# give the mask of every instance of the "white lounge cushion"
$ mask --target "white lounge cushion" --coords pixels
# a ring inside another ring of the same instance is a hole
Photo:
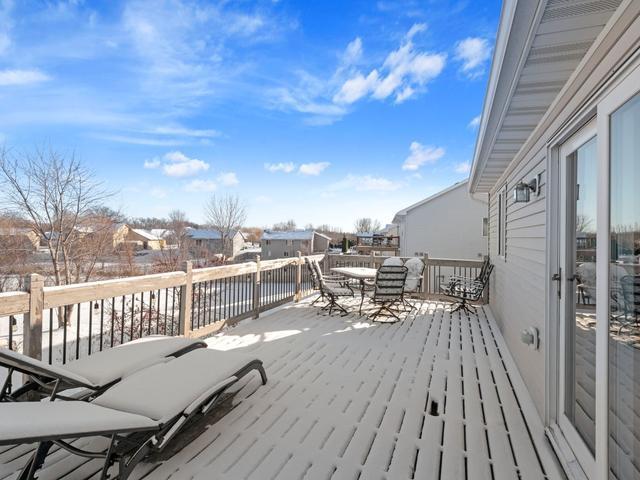
[[[22,371],[27,371],[34,374],[45,376],[51,378],[60,378],[72,384],[90,388],[96,388],[96,384],[91,380],[78,373],[73,372],[63,366],[50,365],[44,362],[32,358],[20,353],[4,348],[0,348],[0,362],[6,365],[12,366]]]
[[[96,385],[102,386],[125,377],[139,370],[154,364],[165,361],[166,357],[190,346],[201,343],[201,341],[184,337],[157,336],[146,337],[95,353],[87,357],[68,363],[64,368],[68,371],[88,379]]]
[[[93,401],[97,405],[142,415],[163,423],[178,415],[194,401],[214,386],[222,383],[256,358],[239,353],[206,349],[198,349],[162,364],[152,366],[127,377]]]
[[[406,261],[405,265],[408,270],[407,276],[404,287],[405,292],[416,292],[420,284],[421,278],[425,268],[424,262],[420,258],[412,257]]]
[[[403,266],[404,264],[402,258],[398,257],[388,257],[383,261],[383,265],[386,266]]]
[[[124,433],[132,431],[151,430],[159,427],[158,422],[142,416],[104,408],[91,403],[74,401],[60,401],[58,402],[27,402],[1,403],[0,408],[0,445],[9,445],[32,441],[45,440],[51,438],[59,439],[72,438],[120,432]]]

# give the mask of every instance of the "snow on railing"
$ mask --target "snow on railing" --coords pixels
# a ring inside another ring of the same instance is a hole
[[[52,364],[64,363],[125,342],[153,334],[180,335],[199,337],[210,335],[226,325],[231,325],[245,318],[258,317],[262,312],[301,298],[312,290],[312,282],[303,255],[291,258],[251,262],[207,268],[193,269],[190,262],[186,262],[182,271],[91,282],[64,286],[45,287],[41,276],[35,274],[28,276],[25,292],[0,293],[0,347],[14,349]],[[325,255],[317,255],[310,258],[322,260]]]

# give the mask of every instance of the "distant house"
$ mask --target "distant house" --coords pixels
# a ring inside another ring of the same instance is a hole
[[[296,256],[298,251],[305,255],[324,252],[329,248],[330,238],[325,235],[312,230],[278,231],[273,231],[265,230],[261,239],[261,257],[264,259],[271,259]]]
[[[14,248],[19,245],[21,249],[32,251],[36,250],[40,243],[40,236],[30,228],[11,228],[0,228],[0,245],[10,245]]]
[[[216,254],[220,254],[224,253],[227,257],[234,258],[243,248],[245,241],[244,234],[240,231],[235,231],[230,234],[231,240],[227,246],[223,248],[222,234],[219,230],[213,229],[201,229],[187,228],[187,238],[189,239],[190,249],[197,253],[204,250],[208,253]]]
[[[117,226],[113,237],[113,243],[114,249],[122,248],[125,245],[132,246],[137,249],[154,250],[160,250],[166,247],[166,240],[155,235],[149,231],[143,229],[133,228],[126,224],[122,224]]]
[[[410,256],[427,254],[431,257],[442,258],[475,259],[486,256],[488,248],[488,242],[486,226],[487,218],[487,204],[486,195],[472,196],[468,191],[468,181],[456,183],[456,184],[400,211],[395,215],[393,223],[397,225],[400,239],[400,256]]]

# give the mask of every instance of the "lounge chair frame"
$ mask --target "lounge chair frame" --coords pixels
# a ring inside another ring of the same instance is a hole
[[[191,405],[185,408],[183,412],[157,428],[147,429],[120,430],[116,432],[105,432],[99,433],[93,432],[89,435],[78,435],[77,439],[83,436],[105,436],[110,438],[109,445],[105,450],[97,452],[80,449],[59,438],[39,439],[23,439],[21,443],[28,443],[39,442],[36,450],[19,475],[17,480],[34,480],[36,472],[43,466],[49,451],[54,444],[78,456],[95,459],[105,459],[100,478],[104,480],[108,478],[120,480],[125,480],[130,476],[137,464],[150,454],[161,452],[180,431],[191,421],[210,412],[222,395],[227,389],[253,370],[258,370],[263,385],[267,384],[267,377],[262,362],[258,360],[253,360],[233,374],[214,391],[195,406]],[[117,462],[118,471],[115,477],[109,477],[109,470]]]
[[[373,321],[382,316],[391,317],[398,321],[400,320],[399,313],[403,310],[400,308],[393,308],[396,306],[400,307],[404,301],[404,286],[408,271],[407,267],[403,266],[389,265],[383,265],[378,269],[370,299],[374,306],[375,311],[370,317]]]
[[[441,288],[442,292],[447,296],[456,300],[451,309],[451,314],[461,310],[470,314],[476,312],[476,307],[469,302],[478,302],[482,296],[484,291],[488,284],[490,276],[493,270],[494,266],[489,264],[487,268],[483,269],[482,276],[476,280],[470,281],[464,281],[459,278],[452,278],[447,286]]]

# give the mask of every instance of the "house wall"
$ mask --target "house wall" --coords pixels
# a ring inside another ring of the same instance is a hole
[[[557,249],[557,240],[551,222],[559,208],[554,191],[557,180],[555,172],[548,171],[555,161],[547,158],[560,133],[567,137],[573,130],[563,131],[570,125],[574,131],[579,127],[578,120],[585,122],[594,111],[599,99],[611,91],[620,80],[620,75],[612,77],[612,70],[623,74],[629,59],[640,45],[640,16],[616,15],[606,35],[575,74],[575,81],[569,80],[568,86],[558,96],[543,119],[490,192],[490,256],[495,267],[490,284],[490,304],[505,340],[541,417],[545,419],[545,400],[546,394],[545,369],[550,347],[545,344],[545,338],[553,339],[557,335],[558,319],[553,310],[557,297],[550,278],[556,266],[548,249]],[[505,257],[497,256],[498,216],[497,200],[499,191],[507,184],[506,236]],[[532,193],[531,202],[515,204],[512,199],[514,186],[521,180],[530,181],[539,173],[543,174],[540,197]],[[520,331],[531,326],[538,328],[540,333],[540,349],[535,351],[520,341]],[[630,9],[640,10],[639,4],[627,3]]]
[[[330,239],[324,237],[319,235],[314,235],[313,250],[314,251],[310,253],[317,252],[324,252],[329,248],[330,240]]]
[[[504,181],[499,182],[490,193],[489,212],[489,253],[494,269],[490,282],[490,302],[497,322],[526,383],[541,416],[544,412],[545,390],[545,349],[533,350],[520,341],[520,331],[534,325],[543,335],[545,328],[546,234],[547,228],[545,200],[547,190],[545,148],[529,155]],[[532,191],[530,203],[513,203],[513,188],[519,181],[536,177],[538,173],[542,173],[541,193],[538,197]],[[505,256],[498,256],[498,194],[506,183],[507,187]]]
[[[297,252],[300,251],[303,255],[307,255],[311,253],[311,240],[295,240],[291,241],[283,240],[269,240],[269,244],[267,244],[267,240],[262,239],[261,242],[261,259],[271,259],[297,256]]]
[[[426,253],[431,257],[438,258],[475,259],[484,257],[487,253],[487,237],[482,237],[482,219],[487,216],[487,203],[481,199],[486,195],[478,195],[479,199],[471,197],[467,190],[467,185],[465,184],[408,211],[399,227],[401,249],[401,256],[414,256],[417,252]]]

